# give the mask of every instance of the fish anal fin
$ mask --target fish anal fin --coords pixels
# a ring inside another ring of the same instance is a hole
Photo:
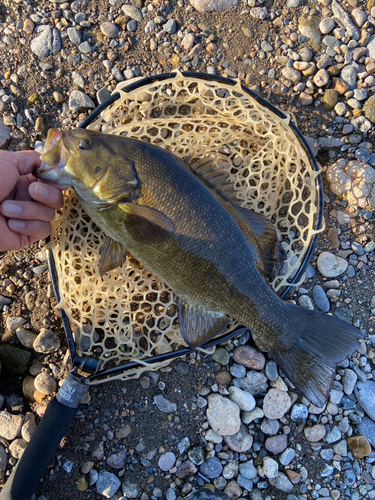
[[[254,232],[256,236],[255,244],[257,244],[259,256],[263,264],[263,275],[268,278],[271,278],[274,271],[275,264],[278,256],[278,238],[276,230],[271,221],[264,215],[242,207],[237,207],[241,214],[246,220]]]
[[[101,253],[99,265],[99,273],[101,277],[108,272],[118,267],[121,267],[126,261],[126,250],[124,246],[120,243],[107,236],[107,237],[101,249]]]
[[[161,242],[168,238],[170,235],[174,233],[174,224],[166,215],[159,211],[150,207],[129,203],[122,203],[118,205],[126,214],[125,225],[128,232],[135,240],[145,244]]]
[[[192,347],[197,347],[205,343],[211,339],[217,336],[225,330],[229,322],[229,318],[224,313],[218,312],[208,311],[198,306],[189,304],[189,302],[182,300],[178,300],[177,305],[178,305],[179,323],[182,336],[186,343]]]

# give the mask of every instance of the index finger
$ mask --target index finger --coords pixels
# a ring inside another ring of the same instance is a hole
[[[0,169],[3,163],[10,165],[16,168],[20,175],[25,175],[31,173],[33,170],[41,165],[40,154],[35,151],[30,151],[10,152],[1,150],[0,153]]]

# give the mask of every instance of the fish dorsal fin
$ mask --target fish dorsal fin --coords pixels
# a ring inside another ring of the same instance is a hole
[[[121,267],[126,261],[126,250],[124,246],[120,243],[107,236],[107,237],[101,249],[101,253],[99,265],[99,273],[101,277],[108,272],[118,267]]]
[[[240,213],[246,220],[256,235],[255,243],[258,249],[258,253],[263,265],[263,275],[268,278],[271,278],[273,273],[278,254],[278,238],[276,230],[271,221],[264,215],[242,207],[236,207]],[[246,232],[246,228],[242,227],[241,228],[247,238]]]
[[[186,343],[192,347],[197,347],[205,343],[209,340],[215,337],[224,331],[228,324],[229,320],[225,313],[208,311],[198,306],[190,304],[186,301],[180,299],[177,301],[179,320],[179,324],[182,336]]]
[[[141,242],[139,243],[147,244],[164,241],[167,238],[174,233],[174,224],[166,215],[159,211],[150,207],[129,203],[122,203],[118,205],[127,215],[125,222],[126,229],[135,240]]]
[[[215,189],[218,194],[233,203],[238,203],[237,197],[232,182],[228,180],[228,172],[222,167],[216,165],[215,160],[220,158],[217,154],[213,153],[205,157],[194,162],[190,162],[191,158],[191,155],[185,159],[185,160],[196,175],[200,177],[208,187]]]

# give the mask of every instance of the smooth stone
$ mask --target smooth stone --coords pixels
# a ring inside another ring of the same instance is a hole
[[[42,372],[35,378],[34,383],[36,390],[43,394],[49,395],[49,394],[55,393],[57,388],[57,384],[54,378],[50,375],[48,373]]]
[[[253,464],[253,459],[249,461],[244,463],[240,463],[239,466],[239,470],[242,475],[247,479],[251,480],[256,478],[258,474],[258,472],[256,468]]]
[[[93,52],[93,48],[92,47],[89,43],[90,42],[87,41],[80,43],[78,47],[79,51],[84,54],[87,55],[91,54]]]
[[[296,69],[292,67],[283,67],[281,71],[284,78],[294,83],[296,83],[300,81],[301,77],[301,72]]]
[[[206,441],[216,443],[214,444],[218,444],[222,442],[223,438],[212,430],[213,429],[208,429],[208,430],[205,435],[205,437]]]
[[[270,479],[272,478],[276,478],[278,475],[278,464],[276,461],[269,457],[264,457],[263,462],[262,471],[265,476]]]
[[[173,413],[177,411],[177,407],[176,403],[170,401],[163,396],[161,395],[155,395],[153,399],[155,404],[161,412],[166,413]]]
[[[253,421],[264,417],[264,413],[262,409],[258,407],[256,407],[250,412],[243,411],[241,414],[241,418],[243,423],[248,425],[249,424]]]
[[[22,325],[26,323],[26,320],[25,319],[21,317],[17,317],[9,316],[6,320],[6,328],[12,332],[16,332],[17,329],[21,327],[22,327]]]
[[[275,455],[277,455],[281,453],[286,449],[288,444],[288,440],[287,435],[283,434],[280,435],[272,436],[266,439],[265,444],[265,448],[269,451],[273,453]]]
[[[123,439],[130,435],[132,431],[132,429],[130,425],[126,424],[125,424],[119,428],[119,429],[115,431],[115,435],[116,439]]]
[[[351,38],[354,40],[359,40],[361,34],[352,21],[349,14],[346,11],[336,0],[333,0],[331,7],[334,15],[344,26],[346,30],[351,32]]]
[[[255,408],[256,404],[254,397],[249,393],[246,392],[235,386],[232,386],[228,388],[229,395],[229,399],[238,405],[241,410],[247,411],[251,411]]]
[[[214,353],[211,356],[213,360],[222,365],[226,365],[229,363],[229,359],[230,359],[228,351],[224,348],[220,347],[217,347]]]
[[[348,262],[344,259],[337,256],[329,252],[323,252],[318,256],[317,266],[320,273],[325,277],[332,278],[340,275],[344,273],[348,266]]]
[[[244,366],[251,369],[258,370],[263,370],[265,363],[265,357],[261,352],[254,348],[248,345],[238,347],[233,350],[233,360],[240,365]]]
[[[264,434],[269,435],[276,435],[279,430],[280,425],[278,420],[275,420],[266,418],[262,421],[261,426],[261,430]]]
[[[341,70],[340,77],[349,87],[350,91],[356,88],[357,74],[358,73],[357,68],[350,64],[346,66]]]
[[[173,19],[169,19],[163,26],[163,30],[168,33],[172,33],[171,34],[175,33],[177,29],[177,25],[175,20]]]
[[[13,415],[5,411],[0,411],[0,436],[10,441],[16,438],[19,434],[21,430],[24,418],[22,415]]]
[[[287,493],[293,491],[293,485],[286,475],[280,472],[277,477],[273,478],[270,478],[269,483],[277,489],[279,490]]]
[[[22,427],[21,432],[22,438],[27,442],[29,442],[32,436],[36,429],[35,415],[33,413],[29,412],[27,414],[26,412],[25,420]]]
[[[331,110],[334,109],[338,102],[338,93],[336,90],[332,89],[327,89],[322,99],[322,102],[324,106],[327,110]]]
[[[224,397],[218,394],[213,394],[208,397],[208,408],[206,414],[208,422],[214,431],[221,436],[235,434],[239,431],[241,423],[240,416],[240,410],[237,404],[233,403],[230,399]]]
[[[346,458],[347,454],[347,443],[345,439],[344,439],[340,441],[333,446],[334,453]]]
[[[279,458],[280,462],[283,466],[284,466],[288,465],[294,458],[296,454],[294,449],[292,448],[287,448],[283,453],[282,452]]]
[[[224,440],[230,449],[238,453],[244,453],[248,451],[252,447],[253,441],[253,436],[249,434],[247,428],[241,422],[239,431],[235,434],[231,435],[224,435]]]
[[[215,490],[213,490],[209,488],[204,488],[197,490],[194,492],[185,497],[184,500],[230,500],[230,497],[226,494],[221,491]]]
[[[231,373],[226,370],[219,370],[221,371],[217,372],[215,378],[217,383],[222,385],[224,386],[228,386],[230,383],[232,379]]]
[[[105,23],[101,24],[100,29],[104,36],[105,36],[112,39],[112,38],[116,38],[118,36],[119,30],[116,25],[116,24],[109,22],[103,22]]]
[[[319,25],[320,32],[323,34],[327,34],[331,32],[335,26],[336,25],[335,21],[331,18],[329,17],[323,18]]]
[[[370,455],[372,451],[369,441],[366,436],[362,435],[356,435],[358,436],[351,437],[347,439],[347,443],[349,450],[355,458],[360,459]],[[373,441],[375,441],[375,437],[374,434],[371,434]],[[373,427],[375,427],[375,425],[372,421]],[[374,446],[374,444],[372,441],[372,445]]]
[[[315,75],[313,79],[313,81],[318,87],[322,87],[328,84],[329,80],[329,75],[325,69],[320,69]]]
[[[323,312],[326,313],[330,310],[330,303],[328,298],[323,288],[319,285],[315,285],[313,288],[313,298],[316,304],[318,309]]]
[[[198,445],[189,449],[188,454],[189,459],[196,465],[201,465],[203,462],[205,458],[205,450],[203,446],[199,445]]]
[[[373,95],[366,101],[363,107],[363,111],[365,115],[365,116],[371,123],[375,124],[375,95]],[[375,40],[374,38],[374,42],[375,44]]]
[[[111,455],[107,458],[106,463],[111,467],[115,469],[121,469],[124,467],[128,453],[126,449],[122,449],[117,453]]]
[[[335,425],[331,431],[326,434],[325,438],[325,442],[328,444],[330,444],[338,441],[342,438],[341,431]]]
[[[73,27],[69,27],[68,29],[67,27],[67,32],[70,42],[74,44],[75,45],[79,45],[82,41],[82,37],[81,33],[77,28]]]
[[[326,434],[326,430],[324,425],[322,424],[317,424],[310,427],[305,427],[304,429],[304,433],[307,440],[311,442],[318,442],[322,440]]]
[[[375,382],[370,380],[365,381],[367,382],[357,382],[355,389],[355,394],[357,398],[359,403],[362,407],[368,416],[375,422]]]
[[[6,149],[8,146],[10,142],[11,138],[11,130],[8,126],[4,124],[3,118],[0,115],[0,149]]]
[[[91,98],[81,91],[77,90],[73,90],[69,97],[69,109],[74,112],[79,112],[84,111],[95,108],[95,105],[91,99]]]
[[[165,472],[169,471],[174,465],[176,461],[176,457],[174,453],[172,452],[166,452],[161,455],[158,462],[158,465],[161,470]]]
[[[39,392],[35,387],[35,377],[31,376],[26,376],[23,381],[22,388],[23,394],[29,401],[41,403],[46,396],[46,395]]]
[[[51,330],[42,328],[39,334],[36,338],[33,345],[34,351],[45,354],[49,354],[56,351],[60,346],[60,341],[56,334]],[[73,92],[79,92],[78,90]]]
[[[287,392],[282,391],[275,389],[270,389],[267,393],[263,401],[263,411],[266,417],[270,419],[278,419],[284,416],[286,412],[290,409],[292,403],[290,397]]]
[[[124,14],[133,19],[139,22],[142,22],[143,20],[143,16],[140,10],[137,8],[131,5],[123,5],[122,8],[122,12],[123,10]]]
[[[27,444],[27,443],[23,438],[20,438],[16,439],[11,443],[9,447],[9,451],[12,456],[17,459],[21,458],[26,448]]]
[[[202,474],[210,479],[212,479],[216,478],[220,476],[223,470],[223,467],[218,457],[210,457],[201,464],[200,469],[200,470]]]
[[[345,394],[350,395],[353,391],[358,378],[357,374],[352,370],[350,369],[344,369],[344,373],[342,377],[341,382],[342,382]]]
[[[106,498],[110,498],[117,492],[121,485],[121,482],[116,475],[105,470],[100,470],[98,476],[96,483],[96,491],[100,494]]]

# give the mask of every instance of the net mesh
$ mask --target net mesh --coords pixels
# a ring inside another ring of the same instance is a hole
[[[300,266],[313,237],[318,203],[315,181],[317,175],[305,150],[289,125],[289,119],[282,119],[243,90],[239,82],[234,86],[187,76],[178,73],[166,81],[147,84],[134,91],[119,90],[121,97],[104,111],[88,128],[102,132],[136,138],[162,147],[183,158],[190,156],[197,160],[211,154],[212,161],[225,169],[234,185],[239,205],[260,212],[270,218],[277,230],[284,253],[283,264],[270,284],[276,292],[288,283]],[[151,366],[144,362],[146,358],[176,349],[184,344],[178,328],[176,298],[171,290],[129,255],[123,269],[113,271],[100,278],[98,273],[99,251],[106,237],[83,211],[74,192],[70,190],[65,198],[61,236],[55,253],[63,304],[70,319],[78,349],[84,353],[98,356],[104,369],[130,361],[139,361],[139,367],[116,377],[137,377],[145,370],[160,368],[160,364]]]

